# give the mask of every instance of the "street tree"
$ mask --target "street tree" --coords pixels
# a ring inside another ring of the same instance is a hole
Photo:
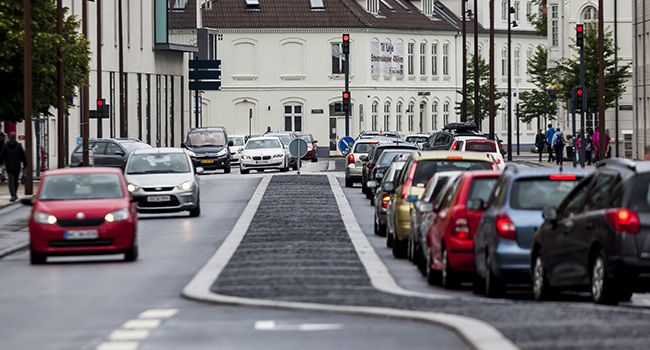
[[[474,62],[475,56],[472,56],[470,62],[472,63],[468,63],[466,90],[465,96],[462,96],[463,95],[462,91],[456,91],[463,97],[467,100],[466,116],[468,122],[475,122],[480,127],[481,122],[486,119],[489,114],[489,106],[490,102],[489,95],[489,67],[485,60],[479,56],[479,99],[480,115],[478,121],[474,116]],[[495,112],[504,108],[497,102],[501,97],[498,93],[494,84],[495,98]],[[455,108],[457,115],[462,115],[462,101],[457,101]]]
[[[67,16],[68,8],[64,8],[64,36],[57,35],[57,10],[55,0],[32,0],[32,94],[34,114],[42,113],[51,116],[50,109],[57,106],[57,69],[58,55],[57,51],[60,47],[64,54],[64,70],[65,78],[64,91],[66,111],[70,104],[68,98],[75,96],[76,87],[86,84],[89,71],[90,52],[89,43],[78,31],[80,24],[76,16]],[[22,1],[0,1],[0,40],[3,44],[0,48],[0,83],[0,119],[13,122],[21,122],[24,118],[24,86],[23,82],[24,68],[23,60],[24,34],[24,10]]]
[[[538,10],[537,12],[532,12],[526,15],[528,20],[536,30],[536,35],[546,37],[548,32],[547,27],[548,16],[547,13],[547,0],[533,0],[532,4],[537,6]]]
[[[536,87],[531,91],[526,91],[521,93],[520,98],[521,106],[519,114],[521,121],[525,123],[529,123],[535,118],[539,118],[544,117],[552,120],[556,119],[557,111],[557,102],[549,95],[548,90],[557,78],[554,70],[547,68],[548,51],[540,44],[536,49],[535,53],[528,62],[528,67],[530,75],[529,82],[533,83]]]
[[[617,101],[625,91],[625,83],[631,76],[631,64],[622,64],[619,57],[618,62],[618,67],[616,67],[615,51],[619,49],[614,46],[611,31],[605,29],[604,46],[605,95],[604,96],[606,108],[615,107]],[[590,115],[595,113],[599,110],[598,101],[599,82],[598,67],[599,62],[598,37],[598,29],[594,23],[589,23],[585,28],[584,40],[585,86],[587,97],[586,113]],[[559,71],[558,82],[560,88],[559,95],[565,107],[572,96],[572,88],[580,86],[580,66],[579,49],[575,44],[574,38],[572,48],[578,54],[571,58],[561,61],[558,66]]]

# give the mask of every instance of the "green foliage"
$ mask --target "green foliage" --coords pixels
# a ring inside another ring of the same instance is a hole
[[[535,53],[531,58],[528,63],[529,70],[531,77],[529,81],[535,85],[535,89],[531,91],[524,91],[520,96],[521,105],[519,114],[521,119],[524,123],[528,123],[535,118],[545,116],[550,119],[555,119],[557,112],[557,105],[556,100],[552,99],[548,93],[548,89],[557,78],[553,71],[547,68],[548,51],[540,44],[536,49]]]
[[[40,113],[49,114],[50,107],[57,107],[57,68],[58,56],[57,51],[60,47],[64,53],[64,72],[65,77],[64,96],[69,97],[75,96],[75,87],[86,84],[89,69],[90,53],[89,44],[77,30],[80,24],[75,16],[66,16],[68,9],[64,8],[64,37],[57,35],[56,1],[52,0],[32,0],[32,94],[34,114]],[[16,122],[21,122],[24,116],[23,100],[24,86],[23,82],[24,68],[23,60],[24,10],[22,1],[0,1],[0,40],[3,44],[0,48],[0,81],[4,82],[0,87],[0,110],[4,112],[0,119]],[[66,98],[66,110],[68,103]]]
[[[533,0],[533,4],[538,6],[539,11],[537,13],[533,13],[527,14],[527,19],[533,26],[536,30],[537,35],[545,37],[548,35],[548,29],[547,24],[548,20],[548,16],[546,12],[547,0]]]
[[[624,83],[631,77],[630,69],[632,64],[623,65],[620,58],[617,70],[615,66],[615,50],[617,49],[614,45],[611,31],[605,30],[604,45],[605,79],[605,102],[606,108],[615,107],[616,101],[625,91]],[[599,81],[598,70],[599,62],[598,39],[598,30],[596,24],[592,23],[585,27],[584,41],[585,87],[587,95],[587,113],[592,114],[598,112],[598,101]],[[572,98],[572,88],[580,86],[580,66],[579,49],[575,44],[575,37],[572,47],[578,55],[560,62],[559,67],[560,74],[558,81],[560,88],[560,99],[566,105],[568,100]]]
[[[474,62],[475,56],[472,56],[467,65],[467,77],[466,92],[467,108],[466,113],[467,121],[476,123],[477,125],[489,115],[489,108],[490,104],[489,93],[489,67],[485,60],[479,57],[479,104],[481,116],[479,120],[475,120],[474,113]],[[498,93],[494,84],[495,113],[496,112],[504,108],[497,102],[501,97]],[[462,102],[457,101],[456,103],[455,110],[458,115],[462,115]],[[462,91],[456,91],[462,96]]]

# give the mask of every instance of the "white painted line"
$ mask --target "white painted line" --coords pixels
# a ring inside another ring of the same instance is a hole
[[[161,322],[161,320],[157,319],[139,319],[135,320],[130,320],[123,324],[122,328],[125,329],[154,329],[160,326]]]
[[[297,326],[300,331],[318,331],[335,330],[343,328],[343,325],[339,324],[301,324]]]
[[[272,320],[267,320],[269,321],[257,321],[254,326],[254,329],[257,330],[272,330],[276,328],[276,322]]]
[[[329,171],[335,170],[335,161],[331,160],[328,163],[328,164],[327,170],[331,170]]]
[[[105,342],[100,344],[99,344],[96,349],[97,350],[137,350],[139,347],[139,342]]]
[[[343,324],[278,324],[272,320],[266,321],[257,321],[254,326],[254,330],[265,331],[318,331],[335,330],[343,328]]]
[[[170,318],[174,316],[178,311],[178,309],[153,309],[142,312],[139,316],[139,318],[144,319],[149,318],[153,319]]]
[[[150,334],[150,330],[116,330],[109,335],[109,339],[117,341],[132,340],[143,340],[147,338]]]

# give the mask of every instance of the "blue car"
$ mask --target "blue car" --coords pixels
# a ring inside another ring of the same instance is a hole
[[[484,293],[489,297],[499,297],[505,294],[508,284],[531,284],[530,269],[530,253],[533,236],[536,230],[543,223],[542,210],[549,205],[557,206],[582,178],[590,172],[582,169],[565,169],[561,171],[556,168],[525,167],[514,165],[508,165],[500,177],[487,203],[481,203],[486,209],[482,217],[474,237],[474,259],[475,263],[474,292],[478,294]]]

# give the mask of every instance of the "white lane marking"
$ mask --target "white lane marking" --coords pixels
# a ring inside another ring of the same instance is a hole
[[[150,318],[152,319],[167,318],[173,317],[178,311],[178,309],[153,309],[142,312],[139,316],[139,318],[143,319]]]
[[[161,320],[157,319],[139,319],[135,320],[130,320],[123,324],[122,328],[125,329],[154,329],[160,326],[161,322]]]
[[[147,338],[150,334],[150,330],[115,330],[109,335],[109,339],[116,341],[131,340],[143,340]]]
[[[137,350],[139,347],[139,342],[104,342],[106,343],[102,343],[98,346],[97,346],[96,350]]]
[[[318,331],[335,330],[343,328],[343,324],[278,324],[272,320],[267,321],[257,321],[254,326],[254,330],[267,331]]]
[[[335,161],[330,160],[328,163],[328,165],[327,170],[333,171],[334,169],[335,171]]]

